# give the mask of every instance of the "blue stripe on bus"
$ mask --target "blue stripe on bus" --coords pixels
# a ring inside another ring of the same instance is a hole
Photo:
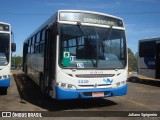
[[[118,96],[126,95],[127,94],[127,90],[128,86],[127,84],[123,86],[118,88],[103,88],[89,89],[79,90],[75,90],[63,89],[59,87],[56,87],[56,99],[62,100],[65,99],[71,99],[86,98],[93,98],[92,96],[92,92],[102,92],[107,93],[103,96],[105,97]]]
[[[0,87],[9,87],[10,85],[10,78],[6,78],[4,79],[0,79]]]

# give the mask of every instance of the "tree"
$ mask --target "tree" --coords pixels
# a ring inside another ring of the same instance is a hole
[[[22,65],[22,57],[20,56],[12,56],[11,63],[11,64],[13,67],[17,67]]]
[[[130,48],[128,48],[128,70],[131,71],[136,71],[137,69],[137,60],[134,54]]]

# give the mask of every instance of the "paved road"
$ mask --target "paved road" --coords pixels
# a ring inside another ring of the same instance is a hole
[[[20,72],[16,72],[12,78],[11,85],[8,90],[8,94],[6,95],[0,95],[0,110],[7,111],[52,111],[56,112],[63,111],[160,111],[160,82],[155,81],[147,81],[143,80],[135,82],[134,80],[134,82],[130,80],[128,82],[129,87],[128,90],[128,94],[125,96],[112,97],[103,99],[99,99],[73,100],[61,101],[61,102],[54,100],[50,98],[44,98],[40,92],[40,90],[38,86],[29,79],[25,79],[24,73]],[[104,113],[101,113],[102,117],[104,117],[106,112],[102,112]],[[95,116],[96,112],[93,112],[94,116]],[[154,118],[147,118],[150,119],[156,119]],[[100,118],[96,118],[97,120]]]
[[[43,110],[43,109],[37,106],[32,104],[33,103],[23,101],[23,99],[22,101],[18,90],[17,87],[14,77],[12,76],[11,80],[11,84],[9,88],[8,87],[8,91],[7,95],[0,95],[0,110],[3,111],[1,110],[6,111],[16,111],[14,110],[19,111],[33,111],[31,110],[39,111]]]

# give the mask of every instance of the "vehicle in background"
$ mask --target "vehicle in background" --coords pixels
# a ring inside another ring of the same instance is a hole
[[[139,50],[138,61],[138,74],[152,78],[159,79],[160,79],[160,38],[149,38],[151,39],[147,39],[141,40],[139,42],[139,48],[138,52]]]
[[[15,52],[16,48],[16,44],[11,42],[13,37],[12,36],[11,25],[7,23],[0,22],[0,94],[2,94],[6,95],[7,93],[7,89],[10,85],[11,75],[11,56],[12,52]]]

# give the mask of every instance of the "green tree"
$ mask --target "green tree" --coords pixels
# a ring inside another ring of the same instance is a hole
[[[12,66],[15,67],[23,65],[22,64],[22,59],[24,59],[20,56],[12,56],[11,63]]]
[[[136,57],[130,48],[128,48],[128,70],[131,71],[136,71],[137,69],[137,61]]]

